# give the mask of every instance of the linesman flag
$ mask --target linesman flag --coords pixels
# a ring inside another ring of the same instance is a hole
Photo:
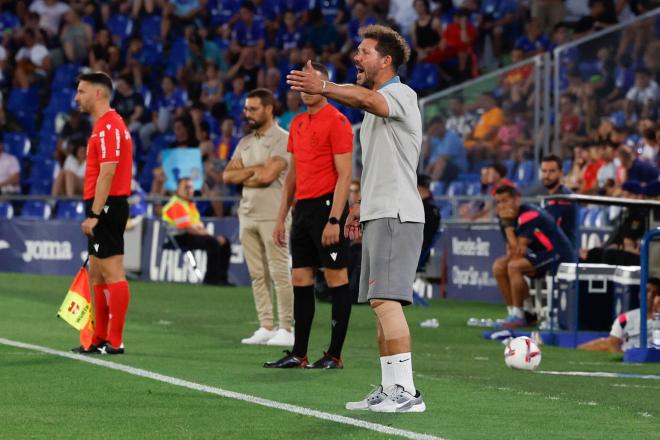
[[[91,345],[93,332],[93,312],[90,291],[88,274],[85,263],[77,274],[64,299],[62,304],[59,309],[57,316],[61,318],[77,330],[80,331],[80,341],[82,346],[86,349]]]

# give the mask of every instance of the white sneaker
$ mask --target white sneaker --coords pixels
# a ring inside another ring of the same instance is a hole
[[[382,385],[379,385],[366,396],[364,400],[353,402],[347,402],[345,406],[346,410],[369,410],[371,406],[378,404],[385,400],[388,396],[384,393]]]
[[[266,345],[273,346],[285,346],[289,347],[293,346],[295,338],[293,331],[282,329],[278,329],[270,339],[266,343]]]
[[[426,407],[421,397],[421,394],[418,389],[415,396],[414,396],[399,385],[394,385],[386,390],[385,391],[387,398],[377,404],[369,406],[369,410],[376,412],[385,412],[389,413],[398,412],[424,412]]]
[[[256,345],[260,344],[264,344],[277,333],[273,330],[269,330],[263,327],[258,328],[251,337],[242,339],[240,343],[247,344]]]

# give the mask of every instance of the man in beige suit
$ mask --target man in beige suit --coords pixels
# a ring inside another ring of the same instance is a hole
[[[291,156],[287,151],[288,133],[276,124],[273,117],[275,98],[268,89],[256,89],[247,94],[244,110],[245,116],[252,131],[241,139],[223,175],[225,184],[243,184],[242,196],[239,208],[240,236],[252,282],[253,292],[260,326],[251,337],[241,340],[245,344],[261,344],[291,346],[294,341],[292,326],[292,312],[293,294],[289,266],[289,248],[277,246],[274,242],[272,236],[277,216],[283,183]],[[271,294],[273,283],[276,291],[279,328],[275,330]]]

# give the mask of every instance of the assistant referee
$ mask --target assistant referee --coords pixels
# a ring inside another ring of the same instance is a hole
[[[348,119],[322,96],[302,93],[302,98],[308,111],[295,117],[290,124],[288,150],[293,156],[282,193],[278,217],[273,235],[276,244],[286,246],[285,225],[284,221],[295,196],[296,202],[291,230],[291,249],[293,270],[295,338],[293,349],[279,360],[263,364],[268,368],[311,368],[328,369],[343,368],[341,353],[346,335],[352,306],[347,269],[350,243],[342,232],[348,212],[348,197],[351,180],[353,137],[352,127]],[[307,358],[308,343],[315,310],[314,285],[315,271],[321,267],[325,269],[324,273],[332,299],[332,322],[330,346],[317,361],[309,365]],[[321,80],[328,80],[328,72],[325,66],[319,63],[310,63],[307,70]]]
[[[81,225],[83,233],[88,237],[89,271],[94,293],[95,322],[92,344],[88,349],[80,347],[73,350],[80,353],[124,354],[123,331],[130,295],[124,269],[124,233],[129,213],[128,197],[131,192],[132,162],[132,143],[130,133],[120,115],[109,106],[113,88],[111,77],[101,72],[93,72],[80,75],[75,100],[81,111],[89,114],[95,123],[87,145],[87,158],[83,196],[87,217]]]

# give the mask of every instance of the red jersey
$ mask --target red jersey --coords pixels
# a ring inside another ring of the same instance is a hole
[[[296,200],[316,198],[334,191],[338,177],[334,161],[334,155],[352,152],[353,144],[353,129],[347,118],[332,105],[328,104],[312,116],[307,112],[298,115],[291,121],[288,142],[288,151],[292,153],[296,169]]]
[[[128,196],[131,192],[132,168],[132,143],[131,136],[121,117],[114,109],[111,109],[96,121],[87,146],[87,156],[83,197],[86,200],[94,198],[101,163],[118,163],[110,189],[109,196]]]

